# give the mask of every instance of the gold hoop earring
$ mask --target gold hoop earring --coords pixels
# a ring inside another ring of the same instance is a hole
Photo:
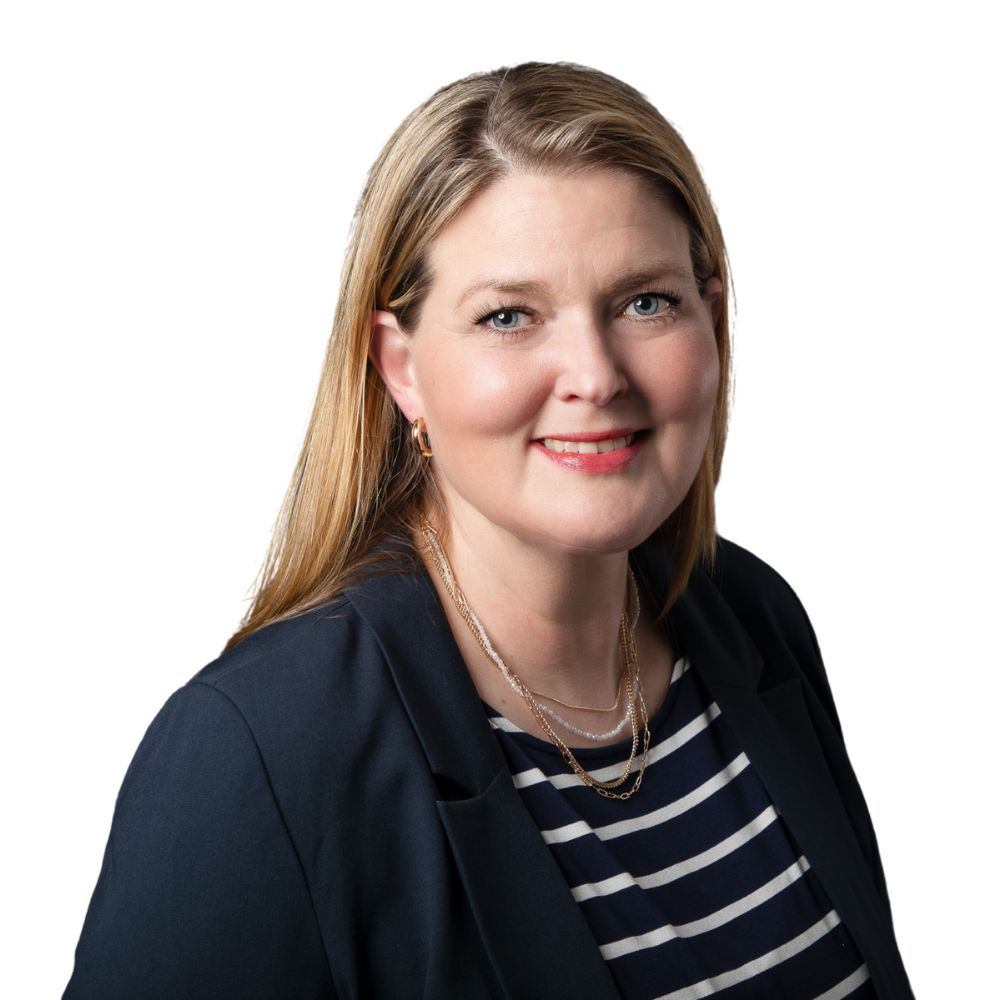
[[[421,416],[416,418],[411,424],[411,442],[416,450],[425,458],[431,457],[433,453],[427,436],[425,419]]]

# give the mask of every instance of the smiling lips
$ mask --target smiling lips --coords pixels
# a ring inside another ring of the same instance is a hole
[[[563,438],[545,438],[532,442],[544,455],[565,468],[580,472],[596,474],[620,471],[629,465],[644,443],[647,436],[644,432],[617,433],[609,432],[605,434],[584,434]]]
[[[579,441],[554,438],[546,438],[541,441],[547,449],[560,453],[601,454],[621,449],[632,443],[634,435],[630,434],[622,437],[606,438],[595,441]]]

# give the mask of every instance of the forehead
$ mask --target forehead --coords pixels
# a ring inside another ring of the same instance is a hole
[[[598,276],[604,272],[642,269],[653,262],[671,264],[671,269],[691,275],[688,228],[665,195],[646,179],[624,171],[603,170],[571,175],[515,174],[500,179],[468,203],[430,244],[429,259],[433,287],[453,293],[460,284],[465,288],[516,279],[542,282],[554,286]]]

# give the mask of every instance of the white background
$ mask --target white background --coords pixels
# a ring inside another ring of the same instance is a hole
[[[530,59],[579,61],[619,76],[645,93],[680,130],[700,160],[729,242],[738,300],[734,421],[719,495],[721,531],[773,563],[803,598],[820,639],[850,749],[880,836],[901,951],[919,997],[982,996],[991,987],[997,878],[990,705],[997,692],[995,419],[997,194],[995,37],[973,4],[550,4],[367,4],[343,14],[327,3],[54,2],[11,3],[0,24],[2,421],[4,468],[3,679],[0,730],[4,771],[3,997],[59,996],[99,868],[119,783],[145,728],[167,696],[217,653],[240,619],[302,437],[330,326],[348,223],[368,167],[402,116],[439,86],[467,73]]]

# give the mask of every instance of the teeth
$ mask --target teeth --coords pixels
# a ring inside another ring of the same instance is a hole
[[[634,439],[634,434],[629,436],[590,442],[565,441],[549,438],[543,439],[543,446],[552,451],[585,454],[601,454],[624,448],[630,445]]]

